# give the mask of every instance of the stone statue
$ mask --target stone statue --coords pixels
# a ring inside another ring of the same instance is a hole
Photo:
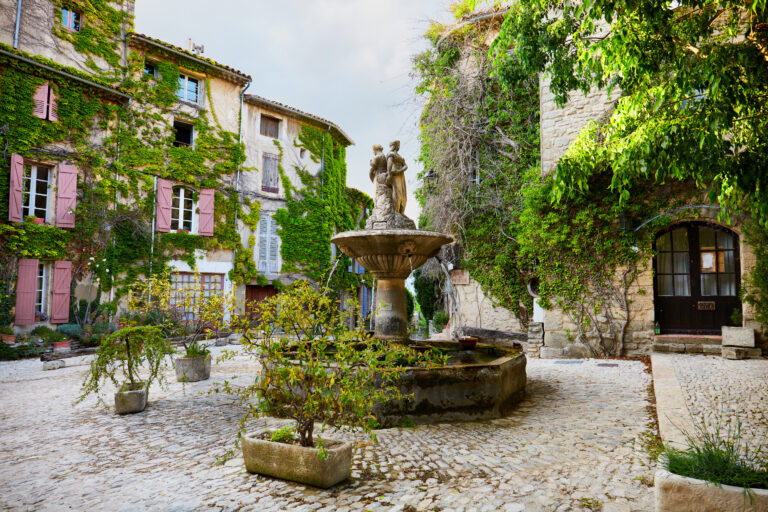
[[[399,146],[399,141],[393,141],[390,145],[392,151],[385,156],[381,145],[373,145],[374,156],[370,162],[369,177],[374,184],[374,208],[366,223],[366,229],[415,229],[415,223],[403,214],[406,201],[406,191],[404,173],[407,166],[402,156],[397,153]]]
[[[403,157],[398,153],[400,146],[400,140],[395,140],[390,143],[390,153],[387,154],[387,172],[391,179],[393,190],[393,199],[395,211],[404,215],[407,198],[406,183],[404,173],[408,167]]]

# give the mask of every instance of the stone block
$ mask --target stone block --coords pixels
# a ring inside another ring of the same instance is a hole
[[[570,342],[567,337],[565,333],[561,332],[553,331],[546,331],[544,335],[544,345],[548,347],[561,349],[567,346]]]
[[[763,355],[759,348],[749,348],[739,347],[723,346],[721,354],[723,358],[735,360],[746,359],[753,359],[759,358]]]
[[[751,489],[751,496],[747,497],[742,487],[726,485],[717,485],[704,481],[673,474],[659,468],[655,475],[655,512],[662,512],[727,511],[749,511],[768,510],[768,490],[762,489]]]
[[[685,352],[688,353],[702,353],[703,349],[701,344],[685,344]]]
[[[684,353],[686,348],[685,344],[675,343],[657,343],[659,342],[653,344],[653,351],[660,353]]]
[[[555,359],[562,358],[564,350],[561,348],[554,348],[545,346],[540,348],[540,359]]]
[[[720,355],[722,352],[722,346],[720,345],[708,344],[705,344],[701,345],[703,353],[706,354],[715,354]]]
[[[563,353],[564,357],[571,358],[587,358],[591,356],[591,353],[588,347],[583,344],[579,343],[573,343],[563,348]]]
[[[722,326],[722,346],[731,346],[751,348],[755,348],[755,332],[753,328],[747,327],[736,327]]]
[[[42,368],[44,371],[60,369],[65,367],[65,361],[60,359],[56,360],[47,361],[43,362]]]

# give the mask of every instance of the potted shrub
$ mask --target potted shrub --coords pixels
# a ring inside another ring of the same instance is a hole
[[[5,327],[0,327],[0,339],[7,343],[14,343],[16,337],[12,328],[7,326],[3,326]]]
[[[176,377],[179,382],[194,382],[209,379],[211,370],[211,360],[210,351],[206,345],[202,345],[196,340],[184,347],[185,351],[185,356],[174,360]]]
[[[111,381],[117,389],[114,399],[116,413],[121,414],[140,412],[146,407],[149,386],[156,380],[162,386],[164,382],[163,372],[167,366],[167,357],[175,353],[174,347],[156,326],[135,326],[124,328],[103,338],[81,389],[81,394],[76,403],[82,402],[90,393],[99,394],[107,380]],[[99,403],[103,401],[99,395]]]
[[[362,328],[348,330],[348,317],[357,310],[353,305],[341,312],[336,300],[318,291],[305,281],[299,281],[283,292],[260,303],[257,314],[259,318],[257,329],[244,330],[243,341],[246,351],[259,360],[262,370],[253,384],[245,389],[224,384],[224,390],[238,394],[248,406],[248,412],[241,422],[240,436],[246,469],[250,472],[327,488],[347,478],[350,474],[352,443],[320,437],[328,426],[337,430],[360,428],[375,440],[373,429],[378,425],[372,411],[375,405],[393,398],[402,398],[395,384],[403,370],[392,362],[396,360],[406,361],[408,365],[427,364],[427,359],[406,347],[395,348],[371,338]],[[274,432],[266,430],[244,433],[248,418],[261,415],[284,417],[294,420],[294,427]],[[315,425],[322,425],[319,434],[315,434]]]

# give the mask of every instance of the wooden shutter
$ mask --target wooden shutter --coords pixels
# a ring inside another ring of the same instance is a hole
[[[204,236],[213,236],[214,232],[214,201],[215,193],[214,189],[201,189],[199,195],[199,209],[198,234]]]
[[[54,262],[51,310],[50,322],[53,324],[67,323],[69,319],[70,287],[72,270],[72,262],[60,260]]]
[[[57,195],[56,218],[55,224],[57,227],[70,228],[75,227],[75,219],[76,197],[78,168],[73,165],[63,164],[58,167],[57,188]]]
[[[20,259],[18,262],[18,269],[16,291],[15,324],[21,326],[34,324],[35,320],[35,302],[37,286],[37,277],[39,262],[37,259]]]
[[[58,97],[55,93],[52,87],[49,87],[48,118],[47,116],[48,120],[53,121],[58,121],[58,102],[57,104]]]
[[[157,181],[156,208],[156,231],[165,233],[170,232],[172,193],[172,185],[170,181],[158,178]]]
[[[9,222],[22,222],[22,217],[23,184],[24,178],[23,158],[17,154],[11,154],[9,202]]]
[[[47,119],[48,110],[49,88],[48,82],[46,82],[39,86],[33,96],[33,100],[34,104],[33,109],[33,115],[41,119]]]
[[[277,224],[274,218],[270,218],[269,246],[269,270],[271,273],[275,273],[279,272],[278,263],[279,265],[279,256],[278,252],[279,246],[279,237],[277,233]]]
[[[262,217],[259,222],[258,233],[258,249],[257,270],[266,274],[267,268],[268,240],[269,240],[268,232],[269,228],[269,217]]]
[[[279,193],[279,179],[278,160],[278,156],[273,154],[264,153],[263,158],[262,183],[262,190],[268,192],[275,193]]]

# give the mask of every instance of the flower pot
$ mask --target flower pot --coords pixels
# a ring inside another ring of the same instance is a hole
[[[208,354],[207,356],[179,358],[175,359],[175,370],[178,382],[194,382],[203,380],[207,380],[210,376],[211,366],[211,358]]]
[[[114,398],[115,404],[115,412],[118,414],[128,414],[140,412],[146,408],[147,402],[147,390],[143,388],[136,390],[120,391],[116,393]]]
[[[39,218],[37,217],[33,219],[33,223],[41,225],[44,224],[45,220],[44,218]]]
[[[326,440],[325,445],[329,455],[323,460],[319,459],[317,448],[304,447],[297,445],[276,442],[259,438],[267,429],[259,432],[247,434],[243,437],[242,447],[246,470],[250,472],[311,485],[323,488],[328,488],[348,478],[351,470],[352,452],[352,444],[346,442]]]
[[[768,510],[768,489],[751,489],[751,499],[742,488],[728,485],[717,485],[705,481],[674,474],[662,469],[657,469],[655,476],[655,512],[703,512],[726,511],[763,511]]]
[[[459,337],[459,343],[462,348],[467,350],[474,349],[478,342],[478,337],[465,336],[467,337]]]
[[[12,334],[0,334],[0,339],[5,342],[8,343],[14,343],[16,338],[16,335]]]
[[[60,353],[69,352],[71,349],[71,341],[67,340],[68,341],[54,342],[53,345],[55,354],[56,353]]]

